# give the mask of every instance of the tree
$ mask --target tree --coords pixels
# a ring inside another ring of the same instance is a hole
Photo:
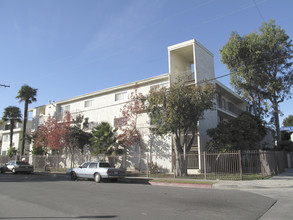
[[[40,147],[33,148],[32,153],[34,155],[45,155],[46,153],[46,152],[42,146],[38,146]]]
[[[266,134],[266,129],[262,121],[257,117],[247,112],[242,112],[237,118],[233,118],[227,121],[221,121],[216,128],[209,129],[207,132],[211,139],[207,145],[209,151],[217,151],[224,152],[236,150],[253,150],[258,149],[262,146],[259,146],[260,141],[262,141]]]
[[[152,89],[149,94],[141,99],[145,106],[145,110],[149,113],[154,128],[151,128],[154,134],[162,136],[173,133],[175,142],[176,168],[176,175],[179,176],[187,174],[185,163],[186,159],[186,153],[190,151],[198,130],[198,121],[204,118],[204,112],[209,109],[212,109],[214,102],[213,103],[214,95],[214,87],[209,84],[202,86],[186,86],[180,82],[173,85],[168,89],[164,88],[158,90]],[[191,139],[187,138],[191,133]],[[182,158],[181,154],[185,155]]]
[[[15,128],[15,124],[18,122],[21,122],[21,116],[22,118],[21,112],[19,108],[14,106],[8,106],[8,107],[4,109],[4,111],[3,115],[2,120],[6,122],[9,121],[10,123],[10,147],[14,146],[13,145],[13,129]]]
[[[84,149],[83,149],[85,145],[90,145],[90,138],[92,138],[92,134],[84,131],[81,128],[83,124],[83,128],[87,128],[88,124],[88,118],[84,119],[85,118],[81,115],[77,115],[75,119],[74,118],[71,120],[71,124],[69,128],[69,132],[67,133],[66,140],[66,147],[69,151],[71,155],[72,160],[71,161],[71,166],[73,166],[74,162],[74,155],[76,154],[77,150],[82,153]],[[69,115],[67,117],[71,118],[70,113],[66,113]]]
[[[10,147],[7,153],[7,157],[8,155],[10,159],[11,158],[17,154],[17,150],[13,147]]]
[[[293,115],[290,115],[284,119],[283,122],[283,127],[289,127],[293,126]]]
[[[73,147],[71,148],[76,148],[83,152],[83,147],[86,145],[90,144],[90,138],[92,137],[91,133],[86,132],[84,131],[80,128],[76,126],[71,126],[70,129],[69,134],[68,132],[69,144]]]
[[[276,25],[274,20],[271,21],[262,25],[259,30],[259,33],[255,32],[242,37],[235,32],[233,32],[227,44],[220,50],[222,57],[222,61],[231,72],[231,84],[242,97],[250,100],[254,110],[253,113],[259,117],[265,113],[264,109],[266,109],[265,101],[267,101],[271,104],[272,110],[270,113],[276,132],[277,147],[280,143],[279,104],[291,96],[290,90],[293,83],[292,58],[292,41],[282,28]]]
[[[122,132],[119,136],[119,140],[121,140],[123,146],[127,147],[134,146],[138,146],[139,154],[138,165],[139,163],[138,170],[140,170],[141,166],[141,159],[142,145],[141,134],[138,128],[137,127],[137,123],[138,115],[142,113],[143,109],[143,105],[140,101],[140,99],[142,95],[138,93],[138,85],[136,84],[134,88],[134,92],[132,92],[128,98],[128,102],[125,104],[121,110],[122,116],[117,122],[117,126]]]
[[[252,33],[247,36],[242,37],[236,32],[232,32],[228,42],[220,51],[222,56],[222,61],[227,67],[231,72],[230,78],[231,84],[238,94],[249,103],[251,108],[250,111],[259,118],[263,118],[266,114],[267,109],[263,107],[265,104],[263,101],[264,95],[262,92],[262,86],[264,86],[264,76],[259,73],[258,65],[260,64],[261,54],[257,51],[262,50],[260,40],[258,37],[257,33]]]
[[[70,131],[70,114],[67,112],[65,117],[62,122],[58,122],[54,117],[49,116],[42,126],[39,127],[37,131],[33,134],[34,138],[34,148],[37,148],[41,146],[45,149],[46,153],[49,150],[56,150],[58,151],[67,145],[67,136]]]
[[[15,97],[20,100],[18,101],[20,102],[24,102],[25,104],[24,111],[23,130],[23,136],[21,152],[22,156],[24,154],[26,131],[27,122],[28,118],[28,105],[38,100],[34,97],[37,95],[37,89],[35,89],[27,85],[23,85],[19,91],[18,90],[18,95]]]
[[[92,133],[93,137],[91,139],[90,137],[92,152],[92,154],[95,155],[102,153],[110,155],[114,153],[113,149],[119,149],[115,148],[115,147],[117,140],[115,132],[117,131],[117,129],[113,129],[108,122],[101,122],[100,124],[93,129]]]

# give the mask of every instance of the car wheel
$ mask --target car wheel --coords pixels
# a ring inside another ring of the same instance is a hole
[[[77,178],[77,176],[75,172],[73,170],[70,174],[71,181],[72,180],[76,180]]]
[[[14,174],[16,174],[16,171],[14,167],[12,170],[13,175]]]
[[[1,173],[5,173],[4,169],[1,169],[0,171]]]
[[[98,183],[102,182],[101,181],[101,177],[99,173],[96,173],[94,177],[94,181]]]

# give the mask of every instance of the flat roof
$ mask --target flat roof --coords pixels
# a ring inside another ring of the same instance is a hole
[[[117,86],[112,87],[100,90],[82,95],[71,98],[70,98],[63,100],[50,103],[59,104],[66,103],[82,99],[85,99],[90,97],[99,95],[112,92],[115,91],[122,90],[128,88],[133,87],[137,84],[145,84],[157,81],[165,80],[169,79],[169,73],[165,73],[167,74],[163,74],[149,78],[133,82],[124,84]],[[44,107],[47,105],[43,105],[29,109],[29,111],[31,111],[36,108]]]

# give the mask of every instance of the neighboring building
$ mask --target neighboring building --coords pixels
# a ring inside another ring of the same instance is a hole
[[[119,118],[121,118],[121,107],[128,101],[128,97],[134,90],[136,84],[138,87],[138,93],[147,94],[151,88],[160,86],[164,87],[168,87],[178,79],[183,77],[189,85],[200,83],[205,80],[211,80],[210,82],[214,84],[218,94],[215,101],[216,105],[215,109],[206,112],[204,120],[199,121],[199,132],[191,151],[200,153],[205,151],[205,146],[209,138],[206,133],[207,129],[216,127],[219,121],[228,119],[232,117],[237,117],[241,112],[246,110],[247,105],[241,98],[228,88],[213,78],[215,78],[213,58],[213,54],[195,40],[191,40],[168,47],[169,61],[169,73],[131,83],[125,84],[91,93],[52,103],[31,109],[33,120],[32,129],[35,130],[47,119],[49,115],[53,116],[59,120],[63,118],[65,112],[69,111],[73,117],[81,115],[88,119],[90,125],[88,129],[90,130],[102,121],[107,121],[114,127]],[[147,114],[145,113],[139,116],[137,126],[142,134],[144,145],[143,154],[148,154],[152,162],[156,162],[161,169],[168,171],[172,171],[172,138],[167,136],[164,140],[150,133],[149,129],[150,125],[150,120]],[[137,154],[138,150],[134,148],[129,154]],[[200,169],[200,161],[197,168]]]
[[[280,130],[282,134],[282,140],[285,139],[285,140],[287,139],[292,142],[293,142],[293,126],[289,127],[284,127],[280,128]]]
[[[0,132],[1,148],[0,155],[4,156],[7,155],[7,151],[9,150],[10,146],[10,126],[9,121],[8,123],[2,124],[0,128]],[[15,127],[13,131],[13,146],[19,153],[21,152],[22,136],[23,128],[23,124],[21,123],[16,123]],[[30,145],[27,143],[26,142],[25,150],[25,154],[29,154]],[[28,121],[27,126],[27,131],[30,131],[31,129],[31,121]]]

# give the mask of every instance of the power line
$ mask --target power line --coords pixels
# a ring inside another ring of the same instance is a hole
[[[255,1],[255,0],[252,1],[254,2],[256,9],[257,7],[257,10],[263,21],[265,22],[265,20],[262,14]]]
[[[269,61],[264,62],[257,64],[249,66],[248,67],[248,68],[252,68],[257,66],[262,65],[276,61],[282,59],[289,59],[293,58],[292,56],[285,56],[283,57],[278,58],[274,59],[273,59]],[[213,79],[207,79],[200,82],[194,84],[200,84],[215,80],[221,78],[234,74],[238,73],[236,72],[238,71],[233,71],[227,74],[212,78]]]
[[[10,87],[10,85],[0,84],[0,87],[6,87],[4,88],[9,87]]]

